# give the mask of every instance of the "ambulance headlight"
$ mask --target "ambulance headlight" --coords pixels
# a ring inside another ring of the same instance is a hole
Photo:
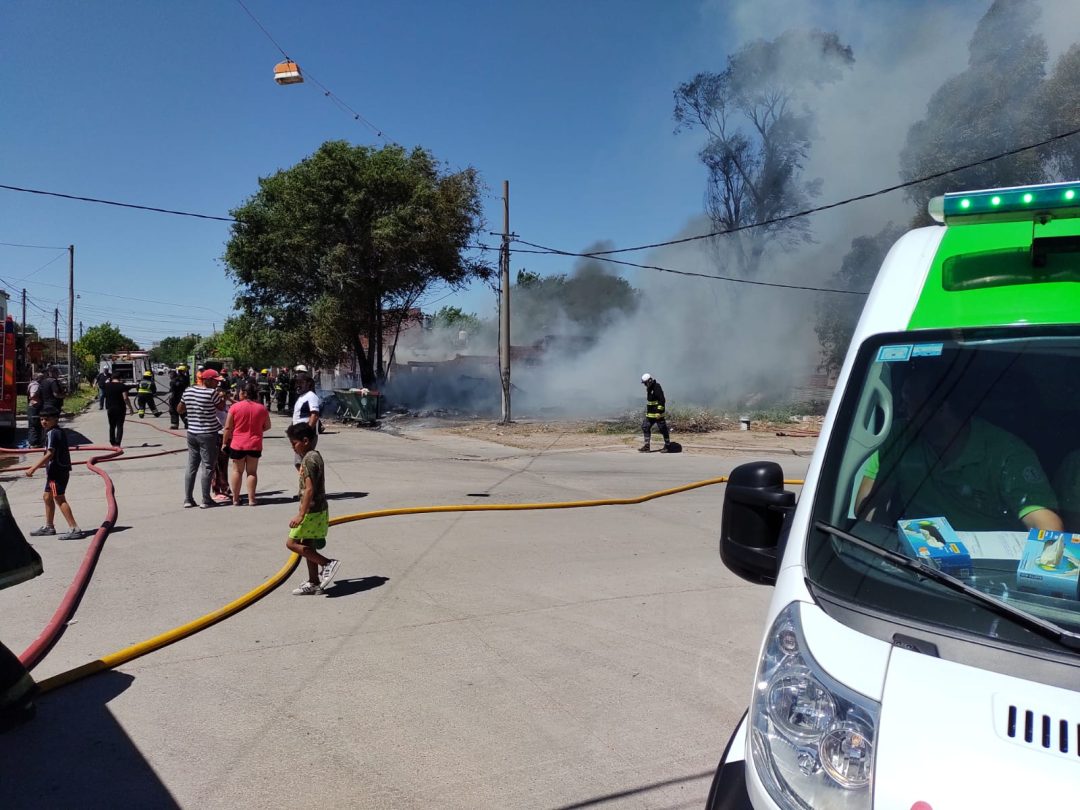
[[[853,810],[871,807],[874,741],[881,705],[841,685],[820,667],[809,652],[801,628],[798,602],[783,609],[773,624],[759,667],[751,710],[750,759],[765,788],[776,803],[785,808],[837,807]]]

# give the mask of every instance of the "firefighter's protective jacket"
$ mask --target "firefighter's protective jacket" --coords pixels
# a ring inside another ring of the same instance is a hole
[[[647,403],[646,404],[646,418],[653,419],[665,419],[665,406],[666,402],[664,393],[660,384],[654,379],[649,382],[646,386]]]

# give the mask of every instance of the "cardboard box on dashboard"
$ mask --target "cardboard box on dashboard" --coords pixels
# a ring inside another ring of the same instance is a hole
[[[1080,534],[1046,530],[1030,529],[1017,570],[1017,585],[1020,589],[1050,596],[1080,600]]]
[[[972,564],[970,554],[945,517],[929,517],[898,520],[898,526],[902,550],[910,556],[914,557],[955,577],[964,578],[972,575]]]

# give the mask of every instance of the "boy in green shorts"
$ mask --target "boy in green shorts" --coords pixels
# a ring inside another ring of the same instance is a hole
[[[316,595],[322,593],[334,578],[338,565],[338,560],[325,557],[318,551],[325,547],[328,528],[328,507],[325,491],[325,472],[324,463],[320,453],[311,449],[316,440],[315,428],[306,423],[299,423],[288,426],[286,433],[294,451],[302,460],[299,469],[299,490],[300,502],[298,514],[290,521],[289,538],[286,542],[286,547],[306,560],[309,579],[291,592],[295,595]]]

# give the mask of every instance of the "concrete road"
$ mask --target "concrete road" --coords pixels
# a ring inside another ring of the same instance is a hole
[[[184,641],[41,698],[36,720],[0,738],[0,808],[123,807],[256,808],[267,807],[654,808],[702,807],[717,759],[747,702],[769,589],[746,584],[725,570],[716,552],[723,487],[710,487],[635,506],[532,512],[411,516],[353,523],[332,530],[327,551],[342,560],[336,584],[324,597],[292,597],[301,575],[238,615]],[[281,417],[276,416],[259,473],[264,506],[182,510],[183,455],[127,460],[109,466],[121,513],[74,621],[34,674],[40,680],[190,621],[242,595],[281,568],[296,479]],[[481,441],[421,432],[400,436],[333,425],[318,445],[327,462],[332,514],[423,504],[559,501],[635,495],[725,473],[754,455],[645,455],[623,450],[529,453]],[[35,541],[46,565],[43,577],[0,593],[0,639],[19,653],[51,617],[89,542]],[[83,528],[97,527],[106,511],[101,478],[79,467],[69,487],[70,501]],[[7,475],[2,481],[24,532],[42,523],[41,480]],[[129,421],[125,438],[129,456],[185,446],[183,440],[152,429],[169,423],[163,418]],[[104,414],[94,409],[68,426],[97,442],[107,434]],[[790,476],[802,476],[808,459],[778,450],[773,456]]]

